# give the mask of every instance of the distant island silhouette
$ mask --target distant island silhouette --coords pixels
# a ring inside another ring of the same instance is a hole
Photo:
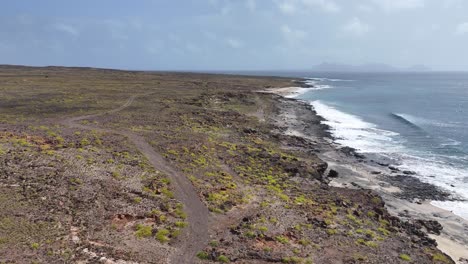
[[[406,68],[402,68],[380,63],[374,63],[358,65],[354,65],[324,62],[311,68],[312,71],[321,72],[423,72],[432,71],[429,67],[422,65],[414,65]]]

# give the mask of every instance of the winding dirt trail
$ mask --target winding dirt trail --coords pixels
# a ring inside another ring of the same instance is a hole
[[[178,264],[192,263],[197,252],[203,249],[207,244],[209,239],[208,226],[208,220],[209,212],[207,208],[200,199],[191,182],[182,174],[168,164],[160,154],[155,151],[151,146],[143,137],[128,131],[101,128],[80,124],[79,121],[89,119],[108,114],[116,113],[131,105],[134,100],[139,96],[147,96],[152,93],[135,95],[130,98],[122,105],[112,110],[102,113],[69,118],[65,119],[61,123],[69,127],[87,130],[92,130],[100,132],[118,134],[127,137],[148,160],[153,167],[166,174],[171,178],[176,198],[185,205],[185,211],[187,215],[188,226],[179,239],[179,244],[177,250],[172,253],[169,259],[169,263]]]

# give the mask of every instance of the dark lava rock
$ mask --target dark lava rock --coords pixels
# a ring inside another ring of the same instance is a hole
[[[318,227],[325,228],[328,226],[326,222],[322,220],[316,219],[318,218],[314,218],[310,219],[309,217],[308,222],[312,224],[313,224],[313,225]]]
[[[450,193],[446,192],[435,186],[431,184],[422,182],[417,178],[413,176],[405,175],[399,175],[393,176],[387,175],[383,175],[378,178],[383,180],[394,186],[399,187],[402,191],[401,193],[397,194],[399,197],[407,200],[412,201],[416,199],[425,200],[437,200],[442,201],[449,200],[450,196]]]
[[[429,237],[426,233],[421,230],[421,226],[413,223],[407,222],[400,222],[399,225],[402,228],[409,234],[412,236],[412,241],[415,243],[425,246],[437,246],[437,242],[433,239]]]
[[[249,134],[253,134],[257,133],[257,130],[252,128],[245,128],[243,131],[244,133]]]
[[[316,171],[321,175],[323,175],[327,169],[328,168],[328,164],[325,162],[316,162],[313,166]]]
[[[432,220],[417,220],[416,223],[420,225],[425,227],[429,233],[433,234],[440,235],[440,231],[444,228],[443,227],[438,221]]]
[[[386,167],[390,165],[387,163],[380,162],[376,162],[378,165]]]
[[[340,150],[344,153],[349,156],[353,156],[359,159],[365,159],[365,156],[358,153],[356,151],[354,148],[346,147],[342,147]]]
[[[295,166],[293,165],[290,165],[286,166],[284,170],[289,173],[290,173],[294,174],[299,173],[299,169]]]
[[[332,169],[331,168],[327,176],[330,178],[337,178],[339,174],[338,172]]]

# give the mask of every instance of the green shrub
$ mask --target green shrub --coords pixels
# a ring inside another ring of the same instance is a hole
[[[164,243],[168,242],[170,239],[166,236],[170,234],[170,232],[166,229],[160,229],[156,234],[155,238],[159,241],[159,242]]]
[[[209,254],[203,251],[199,251],[201,252],[198,252],[196,256],[200,259],[205,260],[209,259]]]
[[[347,214],[347,218],[356,224],[360,225],[361,224],[363,223],[355,216],[351,214]]]
[[[300,258],[292,256],[293,257],[286,257],[281,260],[282,263],[294,263],[292,264],[302,263],[302,260]]]
[[[170,236],[173,238],[175,238],[179,236],[181,232],[180,229],[176,229],[172,231]]]
[[[83,138],[80,142],[80,146],[83,147],[84,147],[90,144],[90,142],[87,138]]]
[[[305,239],[301,239],[297,242],[301,245],[304,246],[310,245],[311,243],[309,240]]]
[[[180,228],[184,228],[189,224],[186,222],[180,221],[176,221],[178,222],[175,222],[175,226]]]
[[[152,228],[153,227],[144,225],[138,224],[137,223],[136,228],[135,236],[139,238],[143,238],[150,237],[152,234]]]
[[[289,242],[289,239],[287,237],[280,235],[278,236],[277,237],[276,235],[275,240],[283,244],[285,244]]]
[[[168,188],[165,187],[161,189],[161,193],[168,198],[172,199],[173,197],[174,199],[174,195],[173,192],[168,189]]]
[[[214,240],[212,241],[208,244],[212,247],[217,247],[218,246],[218,242]]]
[[[409,255],[405,254],[400,254],[399,258],[403,260],[404,261],[409,261],[407,262],[411,261],[411,257]]]
[[[217,259],[218,261],[222,263],[226,263],[230,262],[229,258],[223,255],[220,255]]]
[[[378,231],[382,233],[383,235],[388,236],[390,233],[390,231],[384,228],[380,227],[379,229],[378,227]]]
[[[245,236],[249,238],[255,238],[256,236],[256,234],[254,232],[250,231],[249,231],[245,233]]]
[[[32,243],[31,246],[32,249],[35,250],[39,249],[40,246],[39,243]]]
[[[376,242],[372,241],[369,241],[365,242],[365,245],[369,247],[376,248],[378,246]]]
[[[432,257],[433,261],[439,261],[445,263],[451,263],[451,262],[447,257],[446,255],[440,253],[436,253],[435,255],[434,253]]]
[[[183,208],[179,208],[179,207],[175,209],[174,212],[178,217],[182,219],[186,219],[187,218],[187,214],[181,209]]]

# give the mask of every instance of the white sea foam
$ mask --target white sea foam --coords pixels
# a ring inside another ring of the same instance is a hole
[[[305,88],[301,87],[297,87],[295,91],[291,94],[284,97],[289,98],[294,98],[299,97],[299,96],[308,92],[313,91],[325,89],[330,89],[334,87],[328,85],[324,85],[314,84],[306,82],[306,84],[313,86],[314,87],[307,87]]]
[[[437,207],[450,211],[456,215],[457,215],[467,220],[468,220],[468,203],[464,201],[432,201],[431,204]]]
[[[312,101],[312,105],[319,115],[326,119],[323,123],[329,125],[333,136],[335,137],[338,144],[351,147],[362,153],[375,153],[390,157],[398,162],[400,170],[410,170],[416,172],[418,178],[424,182],[430,183],[440,187],[452,193],[454,197],[461,199],[468,199],[468,169],[455,166],[449,162],[443,160],[437,156],[432,156],[428,153],[422,153],[406,148],[398,138],[399,134],[394,132],[380,129],[374,124],[367,122],[356,116],[348,113],[343,112],[321,101]],[[440,202],[434,203],[434,205],[451,211],[460,216],[466,218],[468,214],[468,202]]]
[[[326,121],[322,122],[330,126],[332,135],[336,138],[336,142],[340,144],[354,148],[363,153],[368,153],[395,152],[401,150],[401,145],[395,144],[394,137],[398,135],[398,133],[380,129],[374,124],[363,121],[361,118],[347,113],[342,112],[320,101],[315,101],[311,103],[318,114],[326,119]]]
[[[287,98],[295,98],[301,95],[306,93],[312,89],[310,88],[306,88],[298,87],[296,88],[295,88],[294,92],[289,95],[284,96]]]
[[[324,84],[320,84],[316,81],[315,81],[310,80],[305,82],[306,84],[311,86],[313,86],[308,89],[312,89],[317,90],[327,89],[334,88],[330,85]]]
[[[444,143],[441,143],[441,146],[458,146],[462,144],[462,142],[458,141],[453,139],[447,138]]]
[[[468,199],[468,169],[462,167],[458,167],[441,159],[441,158],[435,156],[431,157],[422,157],[414,153],[407,154],[403,152],[400,156],[401,163],[398,167],[402,170],[410,170],[416,172],[419,179],[423,181],[440,187],[448,191],[456,198],[465,200]],[[468,209],[468,203],[466,202],[466,208]],[[450,209],[445,207],[441,208]],[[468,210],[466,212],[468,215]]]

